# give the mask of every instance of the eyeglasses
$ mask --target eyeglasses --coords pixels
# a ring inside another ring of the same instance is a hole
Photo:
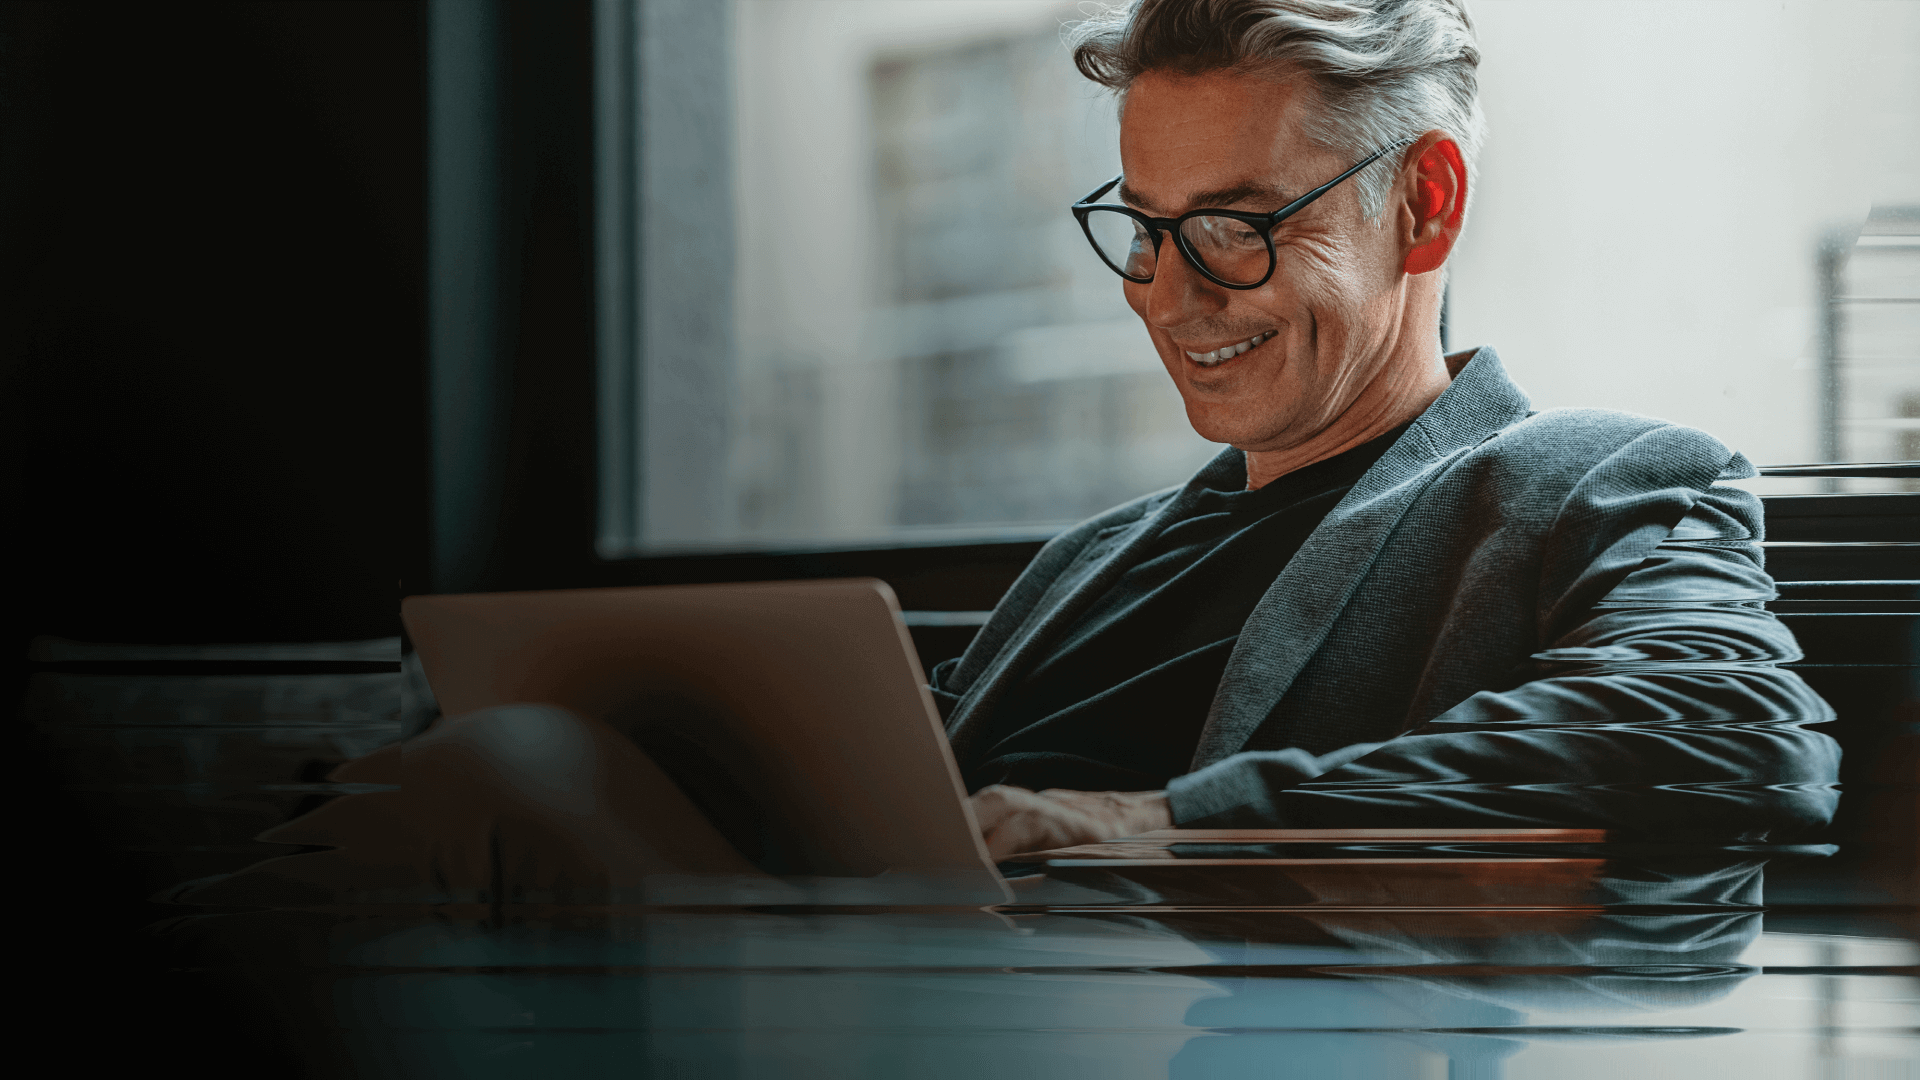
[[[1208,280],[1227,288],[1245,290],[1260,287],[1271,277],[1277,261],[1271,233],[1277,225],[1389,152],[1418,141],[1408,138],[1381,148],[1325,184],[1271,213],[1253,213],[1211,208],[1196,209],[1176,218],[1155,218],[1122,205],[1093,202],[1115,188],[1124,177],[1118,175],[1070,207],[1095,250],[1110,268],[1127,280],[1142,284],[1153,281],[1163,234],[1170,232],[1181,255]]]

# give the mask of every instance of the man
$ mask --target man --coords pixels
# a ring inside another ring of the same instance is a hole
[[[1443,267],[1464,226],[1478,133],[1471,26],[1455,0],[1147,0],[1080,28],[1080,68],[1122,92],[1122,176],[1074,207],[1094,250],[1120,277],[1200,433],[1229,447],[1184,486],[1137,499],[1068,530],[1038,554],[963,656],[936,667],[931,682],[991,853],[1001,856],[1169,827],[1582,826],[1645,834],[1758,839],[1825,822],[1834,810],[1838,746],[1803,726],[1832,712],[1778,661],[1798,655],[1791,637],[1762,607],[1775,591],[1760,565],[1758,500],[1719,481],[1753,474],[1745,460],[1703,433],[1636,416],[1584,409],[1532,413],[1491,349],[1441,356],[1438,327]],[[283,903],[336,889],[498,891],[626,888],[656,872],[745,875],[754,869],[672,790],[670,775],[609,723],[521,704],[472,712],[342,767],[333,780],[405,787],[349,796],[262,835],[263,840],[338,849],[286,857],[181,895],[195,903]],[[1603,227],[1604,211],[1590,208],[1565,229]]]
[[[1703,433],[1636,416],[1584,409],[1533,413],[1491,349],[1442,357],[1438,332],[1445,262],[1464,229],[1480,132],[1472,23],[1456,0],[1145,0],[1079,26],[1074,57],[1083,73],[1120,94],[1122,177],[1074,207],[1093,249],[1118,275],[1201,435],[1230,447],[1185,485],[1113,509],[1058,536],[1015,584],[964,656],[936,667],[931,680],[990,849],[998,856],[1166,828],[1420,825],[1589,826],[1628,832],[1758,837],[1822,822],[1832,815],[1838,746],[1799,725],[1831,718],[1826,705],[1777,661],[1798,656],[1791,636],[1761,606],[1775,593],[1760,563],[1761,508],[1753,495],[1717,482],[1754,475],[1746,460]],[[1576,258],[1579,230],[1605,227],[1606,207],[1568,207],[1566,258]]]

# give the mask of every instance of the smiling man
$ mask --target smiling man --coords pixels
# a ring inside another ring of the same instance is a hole
[[[965,655],[936,667],[931,681],[990,849],[998,856],[1173,827],[1571,826],[1644,834],[1760,837],[1791,832],[1831,817],[1838,746],[1801,725],[1831,718],[1830,709],[1779,662],[1798,656],[1791,636],[1761,605],[1775,593],[1761,563],[1759,501],[1724,481],[1753,475],[1746,460],[1701,431],[1599,409],[1534,412],[1489,347],[1443,357],[1438,332],[1445,264],[1465,225],[1482,125],[1474,84],[1478,54],[1468,13],[1454,0],[1145,0],[1080,25],[1074,55],[1082,73],[1120,94],[1122,175],[1073,207],[1095,255],[1116,272],[1200,434],[1228,447],[1185,485],[1120,506],[1055,538],[1014,585]]]

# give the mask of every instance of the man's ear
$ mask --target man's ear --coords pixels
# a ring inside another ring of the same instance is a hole
[[[1467,172],[1456,142],[1435,131],[1415,146],[1419,152],[1409,182],[1404,188],[1404,238],[1410,247],[1402,269],[1409,275],[1427,274],[1443,265],[1460,232],[1467,195]]]

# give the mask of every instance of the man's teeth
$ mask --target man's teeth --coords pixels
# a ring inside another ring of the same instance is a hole
[[[1190,359],[1203,366],[1212,366],[1245,352],[1266,340],[1274,336],[1275,332],[1265,332],[1243,342],[1204,353],[1186,352]]]

